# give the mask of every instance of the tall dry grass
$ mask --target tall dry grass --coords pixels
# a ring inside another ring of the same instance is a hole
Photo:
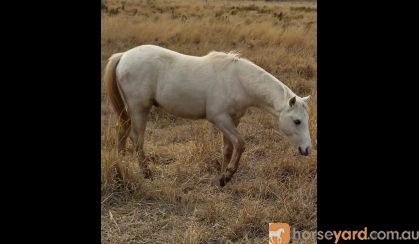
[[[129,153],[124,157],[116,153],[116,120],[104,91],[102,98],[102,243],[227,243],[267,243],[268,222],[285,222],[299,230],[316,230],[317,143],[316,42],[317,36],[316,3],[295,3],[251,1],[129,1],[107,0],[107,6],[102,11],[102,69],[110,55],[143,44],[155,44],[184,53],[194,55],[204,55],[212,50],[223,51],[238,50],[244,56],[274,75],[299,95],[312,95],[310,125],[313,142],[313,152],[310,157],[299,156],[294,148],[278,130],[277,120],[271,115],[256,109],[250,109],[239,124],[239,130],[246,142],[246,148],[238,170],[231,182],[223,188],[218,188],[217,179],[222,158],[220,132],[208,122],[187,120],[172,116],[159,109],[153,109],[146,129],[145,150],[155,176],[153,181],[141,179],[141,172],[134,157]],[[125,176],[123,181],[116,177],[118,170]]]

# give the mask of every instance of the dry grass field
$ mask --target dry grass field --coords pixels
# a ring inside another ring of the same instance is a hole
[[[317,6],[315,2],[233,1],[190,1],[160,0],[154,1],[108,0],[106,9],[102,9],[102,70],[110,55],[143,44],[156,44],[182,53],[201,56],[211,51],[229,51],[234,49],[275,76],[300,96],[311,95],[310,114],[310,127],[313,144],[312,154],[308,157],[300,156],[295,148],[278,129],[278,122],[272,115],[255,108],[250,109],[242,119],[238,128],[246,142],[246,149],[241,159],[239,168],[232,180],[223,189],[218,186],[219,169],[222,158],[222,135],[210,122],[202,120],[193,121],[174,117],[160,109],[153,108],[146,131],[145,151],[154,175],[154,181],[144,179],[135,159],[130,152],[125,156],[118,155],[116,148],[116,119],[105,92],[102,90],[102,134],[101,193],[102,197],[101,214],[102,218],[101,231],[102,243],[268,243],[268,222],[286,222],[296,229],[312,231],[316,229],[317,211],[317,95],[316,90],[317,70]],[[117,168],[126,173],[122,182],[117,176]],[[312,243],[316,240],[309,240],[304,243]]]

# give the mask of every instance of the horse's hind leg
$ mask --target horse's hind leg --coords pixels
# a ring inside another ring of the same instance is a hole
[[[130,133],[130,121],[126,121],[128,122],[121,122],[120,126],[119,124],[118,127],[118,153],[124,155],[126,151],[126,145],[127,139]]]
[[[134,145],[134,149],[138,158],[138,162],[144,173],[145,178],[151,178],[151,172],[147,164],[143,148],[144,144],[144,137],[146,126],[148,115],[151,108],[145,108],[143,109],[138,109],[131,113],[131,138]]]

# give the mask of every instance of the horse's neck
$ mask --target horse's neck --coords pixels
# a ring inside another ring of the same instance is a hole
[[[254,106],[259,107],[271,113],[276,116],[279,116],[279,114],[285,107],[287,103],[288,99],[295,95],[288,87],[273,76],[264,70],[260,68],[255,65],[255,67],[247,67],[244,71],[245,75],[241,75],[242,79],[242,83],[246,88],[247,92],[254,98]]]

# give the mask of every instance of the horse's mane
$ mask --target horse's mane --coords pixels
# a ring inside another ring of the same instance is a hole
[[[209,52],[205,57],[209,61],[213,63],[215,68],[219,70],[225,69],[227,67],[231,64],[236,63],[240,60],[245,60],[250,62],[250,61],[246,59],[241,57],[239,52],[235,50],[233,50],[227,53],[225,52],[213,51]]]
[[[234,61],[238,61],[241,57],[239,52],[235,50],[233,50],[227,53],[226,52],[212,51],[207,54],[206,57],[210,59],[221,59],[232,62]]]

